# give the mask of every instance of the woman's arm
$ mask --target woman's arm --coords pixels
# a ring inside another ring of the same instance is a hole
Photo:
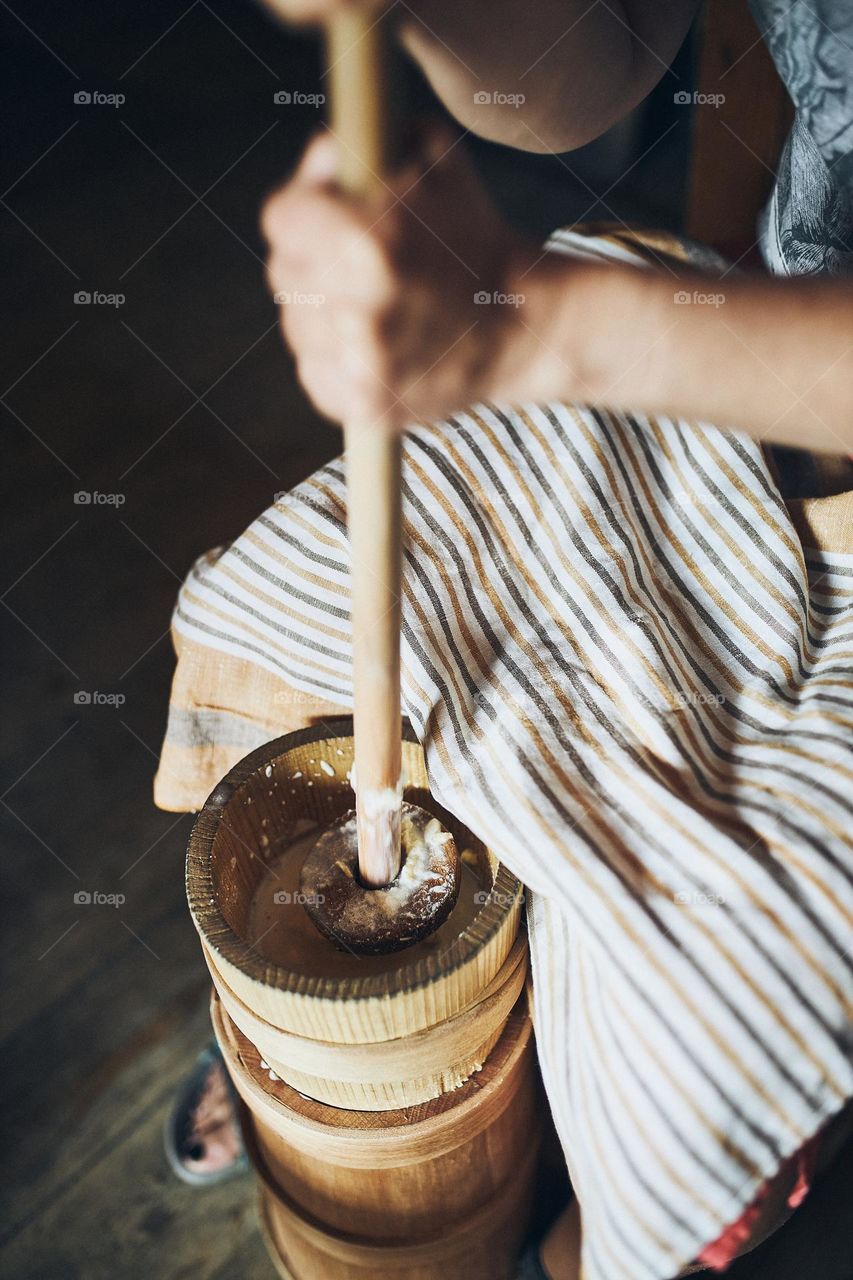
[[[605,407],[699,419],[781,443],[817,451],[853,452],[853,283],[802,279],[675,277],[663,272],[592,266],[545,260],[527,274],[517,267],[508,292],[524,296],[491,373],[495,394],[516,398],[572,398]]]
[[[814,450],[853,452],[853,284],[843,281],[700,276],[579,262],[542,251],[507,229],[492,207],[460,151],[441,135],[434,137],[420,165],[392,178],[379,197],[366,203],[347,198],[335,188],[336,146],[329,135],[315,140],[294,180],[267,204],[263,223],[270,246],[269,277],[274,290],[288,290],[282,323],[305,387],[321,411],[339,422],[349,417],[396,429],[417,418],[442,417],[475,401],[572,400],[628,411],[680,415]]]

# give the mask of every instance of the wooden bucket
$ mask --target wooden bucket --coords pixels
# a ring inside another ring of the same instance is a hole
[[[521,995],[482,1071],[459,1089],[416,1108],[381,1112],[346,1112],[303,1097],[282,1081],[270,1081],[255,1047],[233,1023],[215,995],[212,1008],[213,1024],[231,1076],[245,1105],[244,1131],[261,1185],[261,1224],[274,1262],[281,1276],[302,1280],[509,1280],[530,1218],[533,1178],[544,1115],[525,991]]]
[[[231,1018],[259,1050],[272,1071],[300,1091],[331,1105],[359,1110],[389,1110],[424,1102],[458,1086],[484,1065],[523,986],[527,967],[526,940],[519,933],[521,885],[466,827],[440,807],[429,793],[423,752],[409,729],[402,746],[405,797],[434,814],[454,835],[466,868],[458,907],[434,936],[394,956],[348,957],[319,937],[303,908],[294,902],[279,927],[286,961],[274,961],[251,944],[250,905],[274,865],[292,898],[301,859],[299,840],[312,839],[303,827],[323,827],[353,806],[349,777],[353,763],[352,721],[345,719],[299,731],[266,744],[240,762],[215,789],[197,819],[190,838],[187,862],[187,896],[216,988]],[[316,960],[310,948],[325,947]]]
[[[228,987],[208,952],[206,956],[214,985],[229,1017],[255,1046],[273,1072],[302,1093],[333,1106],[357,1109],[383,1110],[415,1105],[458,1087],[483,1066],[525,984],[528,967],[526,936],[518,937],[500,970],[476,1003],[450,1019],[406,1037],[382,1043],[380,1054],[375,1044],[340,1045],[302,1037],[272,1026],[249,1009]]]

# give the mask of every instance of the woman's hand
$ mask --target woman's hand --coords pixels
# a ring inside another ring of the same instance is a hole
[[[262,0],[265,6],[279,17],[293,24],[324,22],[345,11],[350,12],[360,9],[377,13],[387,7],[390,0]]]
[[[361,201],[344,196],[335,188],[336,144],[327,136],[312,144],[295,179],[265,207],[264,226],[271,248],[269,274],[272,289],[291,299],[282,308],[284,333],[296,356],[300,377],[319,410],[336,420],[401,428],[414,419],[441,417],[481,399],[509,403],[558,399],[622,410],[695,419],[812,450],[853,451],[850,408],[853,383],[853,294],[848,280],[713,277],[573,260],[556,254],[544,255],[506,230],[452,140],[434,137],[425,161],[390,181],[377,200]]]
[[[317,408],[331,419],[401,428],[414,419],[440,416],[479,399],[512,395],[515,372],[531,342],[521,322],[522,300],[512,287],[534,250],[506,229],[450,133],[433,134],[419,165],[409,167],[382,186],[376,199],[352,199],[336,188],[337,144],[329,134],[312,142],[293,180],[266,203],[262,225],[270,247],[268,273],[271,289],[282,305],[282,331],[295,356],[300,379]]]

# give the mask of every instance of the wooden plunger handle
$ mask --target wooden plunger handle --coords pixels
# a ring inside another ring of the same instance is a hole
[[[401,742],[400,682],[401,570],[401,437],[383,424],[352,422],[344,423],[349,536],[351,555],[355,766],[359,870],[363,882],[376,887],[390,883],[400,870]],[[331,127],[339,146],[339,182],[352,193],[368,194],[378,187],[391,162],[387,92],[386,24],[359,10],[338,15],[327,26],[328,75],[331,93]]]

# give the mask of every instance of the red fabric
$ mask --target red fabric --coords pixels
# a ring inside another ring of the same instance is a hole
[[[764,1183],[752,1202],[738,1219],[727,1227],[720,1236],[700,1253],[698,1261],[713,1270],[722,1271],[737,1257],[749,1240],[761,1207],[767,1195],[769,1184]],[[783,1164],[780,1174],[795,1167],[797,1171],[796,1181],[788,1197],[789,1208],[797,1209],[809,1191],[814,1172],[820,1139],[818,1134],[801,1147],[797,1153]]]

